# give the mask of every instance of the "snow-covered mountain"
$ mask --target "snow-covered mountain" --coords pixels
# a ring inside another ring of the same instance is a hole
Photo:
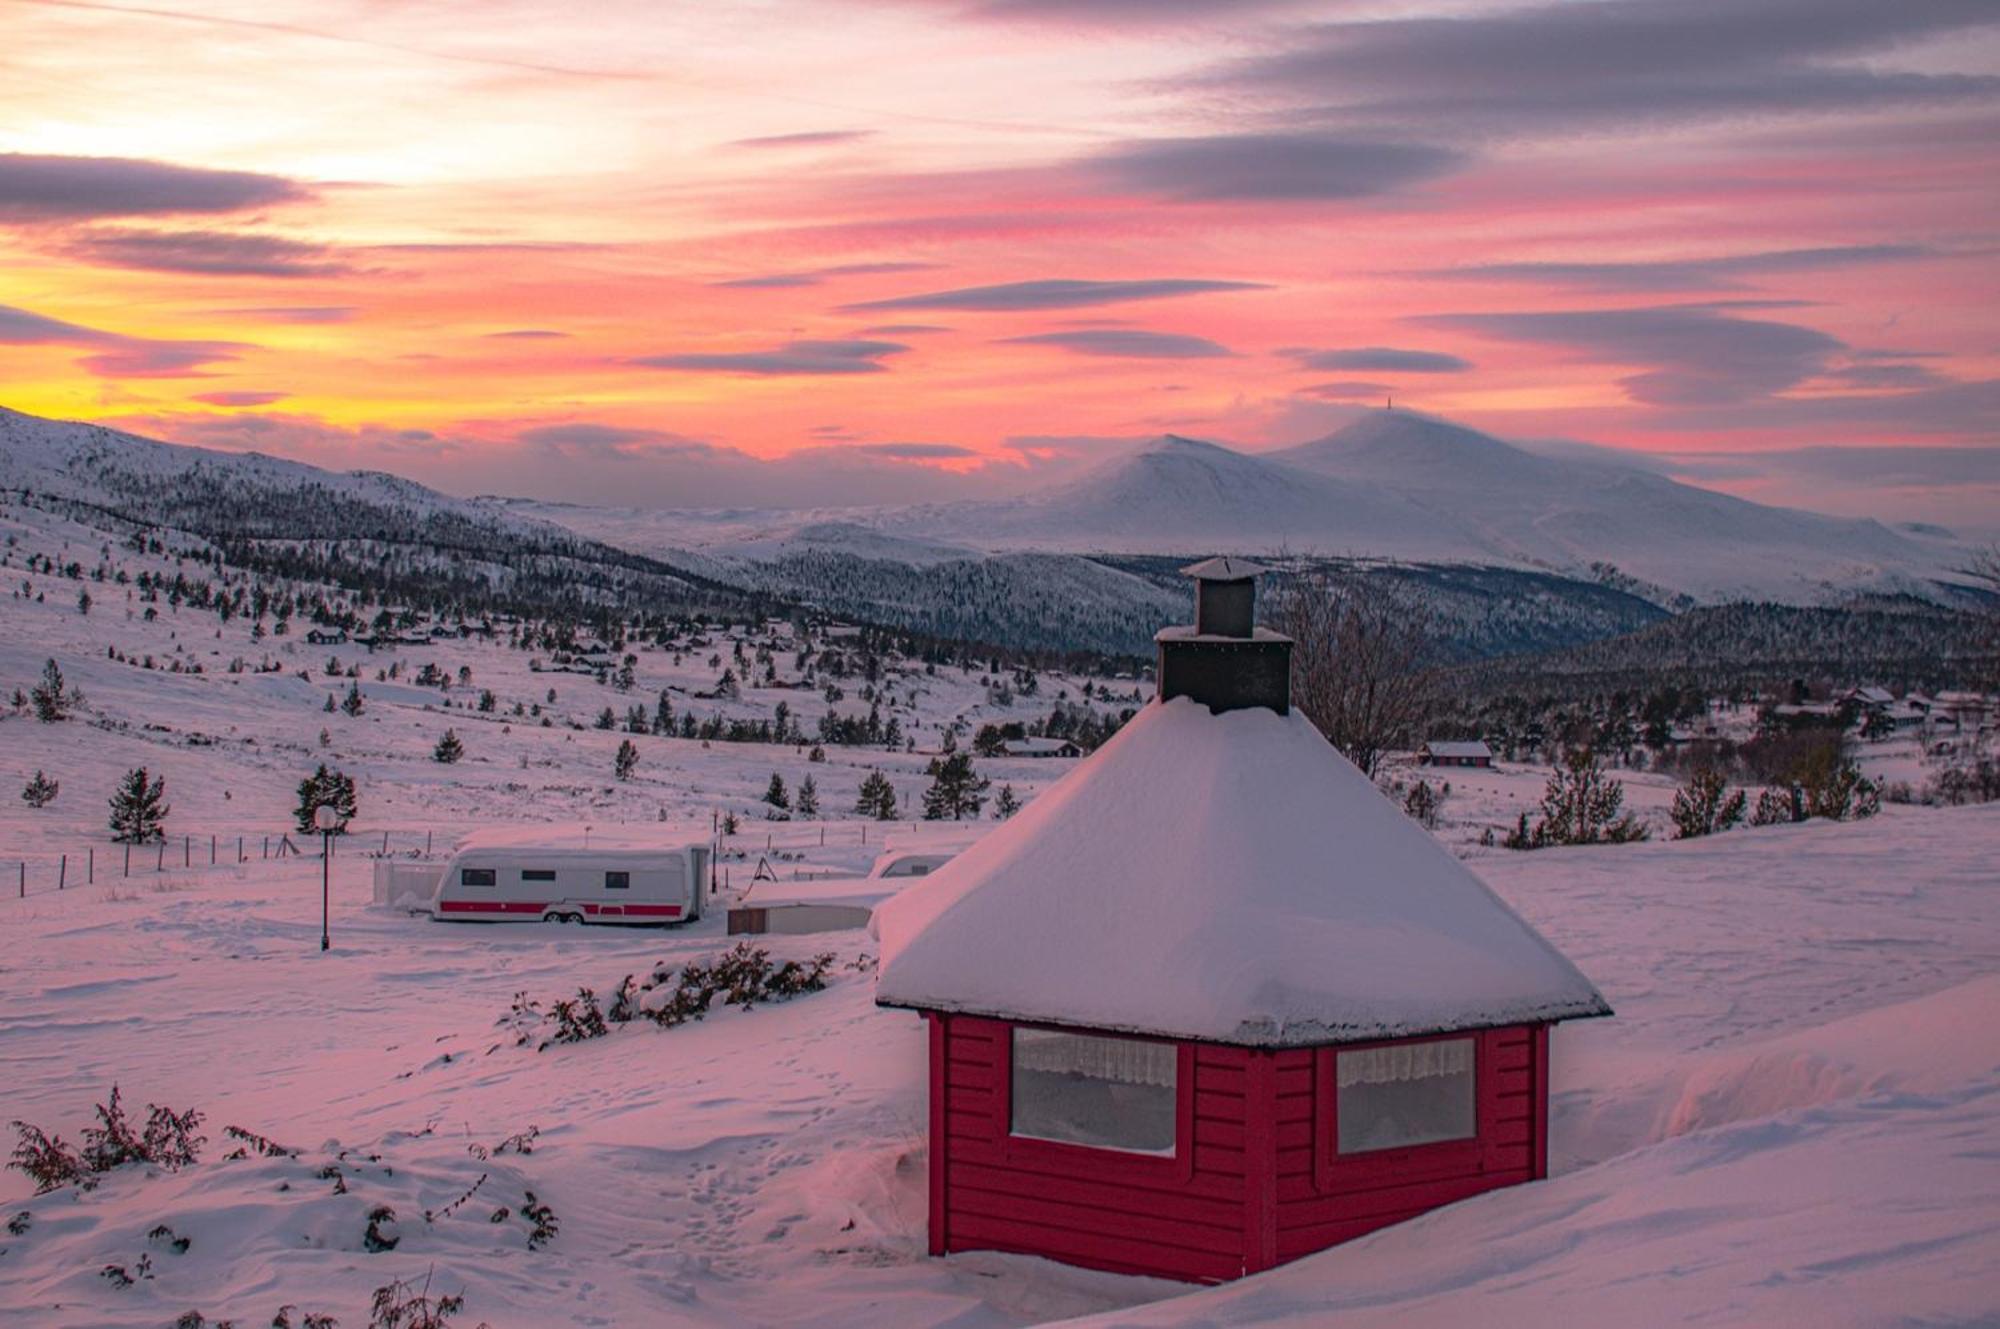
[[[1169,435],[1138,451],[1112,460],[1072,482],[1018,499],[913,507],[882,518],[891,530],[1008,548],[1026,547],[1135,553],[1196,551],[1212,547],[1268,551],[1289,544],[1325,553],[1455,560],[1479,557],[1484,551],[1452,531],[1430,530],[1425,511],[1403,494],[1201,441]]]
[[[76,496],[166,496],[188,506],[231,503],[231,515],[275,536],[337,536],[297,527],[322,504],[292,503],[258,522],[257,504],[310,496],[347,512],[390,513],[410,532],[431,528],[539,545],[569,537],[662,561],[698,578],[812,599],[813,587],[767,573],[782,564],[809,580],[828,557],[842,567],[931,569],[1025,552],[1074,555],[1299,554],[1531,570],[1634,588],[1655,601],[1836,603],[1862,593],[1898,593],[1950,600],[1966,552],[1946,534],[1752,503],[1609,459],[1552,459],[1440,419],[1406,411],[1372,413],[1328,437],[1278,452],[1253,453],[1170,435],[1037,493],[1010,499],[876,508],[650,511],[495,498],[459,499],[383,473],[332,473],[297,462],[160,443],[92,425],[48,421],[0,409],[0,485]]]
[[[1491,558],[1575,572],[1610,563],[1629,577],[1712,601],[1743,599],[1818,602],[1863,590],[1929,593],[1955,562],[1949,541],[1898,534],[1881,523],[1758,504],[1611,461],[1543,457],[1449,422],[1405,411],[1369,414],[1333,435],[1265,457],[1271,461],[1406,499],[1432,513],[1431,524],[1482,547]]]
[[[1544,569],[1587,578],[1609,576],[1702,601],[1753,599],[1819,604],[1867,591],[1937,595],[1961,552],[1947,539],[1893,531],[1879,523],[1756,504],[1609,460],[1556,460],[1448,422],[1403,410],[1366,416],[1333,435],[1284,451],[1251,454],[1171,435],[1053,490],[1015,500],[911,508],[881,516],[886,528],[911,535],[942,536],[991,548],[1035,547],[1124,552],[1295,552]]]

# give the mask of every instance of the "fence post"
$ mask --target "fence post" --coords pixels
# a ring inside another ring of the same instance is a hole
[[[67,856],[65,852],[61,857],[59,869],[59,891],[66,889],[66,868]]]
[[[425,854],[426,860],[431,856],[432,848],[432,832],[427,830],[426,835]]]
[[[263,857],[268,860],[269,854],[269,847],[268,834],[263,839]]]
[[[156,872],[163,872],[164,868],[164,848],[165,842],[163,837],[159,842],[156,860]]]
[[[124,876],[129,879],[130,871],[131,844],[128,840],[124,848]]]
[[[389,832],[385,829],[383,836],[382,855],[386,857],[388,850]]]
[[[184,869],[191,868],[191,835],[184,834]]]
[[[94,846],[90,846],[88,850],[87,873],[87,885],[94,884]]]
[[[217,836],[212,833],[211,838],[211,866],[215,865],[217,861]]]
[[[19,865],[19,897],[25,899],[25,859]]]
[[[247,861],[244,849],[244,838],[239,834],[238,855],[238,860],[239,864]]]

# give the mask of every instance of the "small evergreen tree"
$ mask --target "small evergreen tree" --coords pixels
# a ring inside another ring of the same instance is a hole
[[[294,809],[295,827],[301,834],[317,834],[316,811],[321,806],[331,806],[338,819],[333,834],[344,834],[357,812],[358,802],[355,783],[352,778],[321,763],[314,773],[304,778],[298,787],[298,803]]]
[[[454,729],[448,727],[435,746],[433,752],[433,760],[442,764],[454,764],[461,760],[464,754],[463,744],[456,734]]]
[[[796,799],[796,811],[801,818],[815,818],[821,813],[816,784],[810,775],[803,779],[798,789]]]
[[[323,709],[324,712],[328,714],[334,713],[337,709],[337,704],[334,695],[329,693],[326,698]]]
[[[154,777],[149,781],[147,769],[140,767],[128,772],[111,798],[109,823],[115,843],[142,843],[163,837],[164,821],[170,810],[164,799],[164,777]]]
[[[1002,785],[996,796],[994,804],[995,820],[1006,820],[1019,811],[1022,806],[1011,784]]]
[[[1746,815],[1748,801],[1746,792],[1740,789],[1730,792],[1722,772],[1710,767],[1704,767],[1695,771],[1686,784],[1676,792],[1670,813],[1677,839],[1693,838],[1724,831],[1740,823]]]
[[[1623,810],[1623,783],[1606,777],[1592,749],[1584,745],[1571,748],[1559,759],[1547,783],[1541,805],[1543,816],[1532,832],[1536,846],[1631,842],[1648,838],[1645,826]]]
[[[925,772],[933,779],[923,798],[923,815],[926,820],[955,820],[977,816],[984,801],[984,794],[990,782],[973,771],[971,753],[953,750],[946,756],[932,759]]]
[[[787,789],[781,775],[773,771],[762,800],[772,809],[770,815],[774,817],[780,814],[789,813],[791,805]]]
[[[607,705],[600,712],[595,722],[595,727],[600,730],[611,730],[617,727],[617,720],[613,708]]]
[[[22,798],[30,807],[39,809],[46,806],[55,799],[59,791],[59,783],[48,778],[42,770],[37,769],[34,776],[23,789]]]
[[[64,678],[55,660],[51,658],[46,662],[40,682],[31,691],[31,700],[37,719],[44,723],[54,723],[66,720],[77,699],[75,694],[67,688]]]
[[[894,788],[880,771],[871,771],[861,784],[855,807],[856,813],[882,821],[894,820],[897,815],[897,802]]]
[[[621,741],[614,758],[614,772],[618,780],[625,781],[631,779],[638,764],[640,755],[637,746],[628,738]]]
[[[1788,823],[1803,819],[1794,812],[1802,812],[1802,807],[1795,807],[1794,798],[1792,791],[1774,788],[1761,789],[1750,819],[1752,826],[1764,826]]]
[[[357,682],[350,682],[350,687],[339,708],[350,717],[358,717],[364,712],[364,699]]]

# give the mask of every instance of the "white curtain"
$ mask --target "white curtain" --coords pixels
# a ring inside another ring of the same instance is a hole
[[[1176,1080],[1177,1050],[1173,1044],[1125,1038],[1072,1034],[1053,1031],[1016,1028],[1013,1032],[1013,1063],[1015,1070],[1079,1075],[1115,1083],[1172,1087]]]
[[[1473,1038],[1462,1038],[1409,1044],[1401,1044],[1339,1052],[1336,1061],[1337,1088],[1344,1089],[1359,1085],[1384,1084],[1467,1074],[1473,1069]]]

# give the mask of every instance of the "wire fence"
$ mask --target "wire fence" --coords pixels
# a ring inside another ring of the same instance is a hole
[[[237,869],[252,864],[269,865],[299,858],[319,859],[322,853],[318,834],[292,830],[168,835],[139,843],[85,841],[68,850],[58,848],[24,854],[0,854],[0,902],[101,884],[178,872]],[[349,831],[329,839],[333,857],[356,854],[369,859],[390,857],[429,858],[435,852],[433,831]]]

